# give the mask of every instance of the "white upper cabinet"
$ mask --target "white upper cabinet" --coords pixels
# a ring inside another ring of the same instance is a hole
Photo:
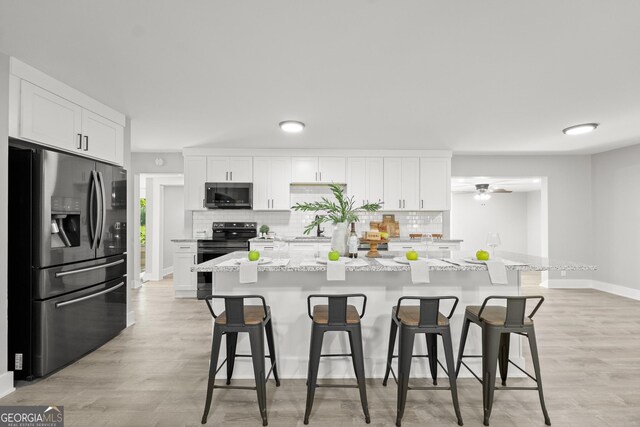
[[[420,158],[420,210],[437,211],[450,210],[451,190],[451,181],[450,158]]]
[[[11,69],[9,98],[10,114],[10,136],[31,141],[75,154],[121,165],[123,164],[125,117],[119,113],[66,85],[11,57],[10,63]]]
[[[292,157],[292,182],[297,183],[346,183],[346,159],[343,157]]]
[[[184,159],[184,183],[185,205],[185,210],[199,210],[205,208],[205,183],[207,179],[207,157],[191,156],[186,156]]]
[[[383,200],[384,176],[383,158],[349,158],[347,170],[348,171],[347,188],[347,194],[354,197],[357,204],[373,203]]]
[[[23,80],[20,84],[20,132],[19,137],[30,140],[45,143],[66,150],[76,151],[80,149],[82,128],[82,108],[76,104]]]
[[[253,163],[253,210],[290,210],[291,160],[289,157],[255,157]]]
[[[82,115],[82,150],[90,156],[106,160],[119,164],[123,164],[123,146],[124,128],[121,126],[103,117],[83,108]]]
[[[419,179],[420,163],[418,158],[384,158],[384,175],[383,179],[384,183],[384,210],[419,210]]]
[[[319,182],[326,183],[346,183],[346,159],[343,157],[319,157]]]
[[[318,182],[318,157],[292,157],[292,181],[298,183],[313,183]]]
[[[252,157],[207,157],[207,182],[236,182],[249,183],[253,181],[253,170]]]

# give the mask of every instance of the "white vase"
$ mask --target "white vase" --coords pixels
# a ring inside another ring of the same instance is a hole
[[[338,251],[342,255],[347,255],[348,241],[349,234],[347,233],[348,225],[346,222],[336,223],[332,235],[331,246],[333,250]]]

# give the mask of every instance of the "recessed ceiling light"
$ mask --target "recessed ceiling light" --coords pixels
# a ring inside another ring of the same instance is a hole
[[[583,124],[576,125],[563,129],[563,133],[569,135],[579,135],[588,133],[593,131],[600,125],[597,123],[587,123]]]
[[[279,123],[280,128],[285,132],[290,133],[298,133],[303,131],[305,127],[305,124],[301,122],[297,121],[284,121]]]

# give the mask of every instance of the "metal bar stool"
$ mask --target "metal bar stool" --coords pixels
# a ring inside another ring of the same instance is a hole
[[[449,320],[452,316],[458,304],[458,298],[454,296],[430,297],[406,296],[399,299],[397,305],[393,307],[386,369],[383,386],[387,385],[389,373],[392,373],[398,387],[396,427],[400,427],[406,404],[408,390],[450,390],[457,419],[459,425],[463,426],[463,422],[459,406],[452,344]],[[412,357],[428,357],[434,387],[409,387],[409,380]],[[416,334],[425,334],[427,343],[428,355],[413,355],[414,340]],[[449,379],[449,387],[437,387],[437,367],[438,363],[444,369]],[[437,335],[442,337],[447,367],[446,370],[437,359]],[[439,312],[440,304],[444,300],[454,300],[449,316],[445,316]],[[393,355],[398,327],[400,331],[399,347],[397,356]],[[419,305],[411,306],[401,306],[403,300],[410,300],[419,301]],[[398,358],[398,377],[392,369],[392,358]]]
[[[365,380],[361,326],[360,320],[365,313],[367,298],[364,294],[325,295],[310,295],[307,299],[308,316],[312,319],[312,327],[307,384],[307,397],[304,424],[308,424],[315,394],[315,388],[322,387],[358,388],[366,423],[370,424],[370,418],[367,401]],[[344,357],[351,356],[357,382],[357,386],[345,384],[341,385],[317,384],[317,380],[320,357]],[[321,354],[324,333],[328,331],[348,331],[351,350],[350,354]],[[354,305],[347,304],[349,298],[363,298],[361,315]],[[312,298],[328,298],[328,304],[314,306],[312,311],[311,302]]]
[[[481,306],[467,306],[465,312],[465,318],[463,326],[456,370],[458,376],[461,365],[465,366],[483,386],[484,425],[488,426],[493,404],[494,390],[538,390],[539,397],[546,425],[552,425],[544,401],[539,360],[534,326],[532,318],[545,300],[543,296],[491,296],[486,298]],[[527,337],[529,342],[535,377],[530,374],[509,359],[510,334],[514,333]],[[482,331],[482,355],[464,355],[464,349],[469,327],[472,322],[481,327]],[[509,363],[513,365],[536,383],[536,387],[507,387],[506,383]],[[468,357],[482,357],[482,379],[477,376],[462,359]],[[539,300],[537,304],[530,314],[525,317],[527,300],[531,299]],[[506,300],[506,307],[500,306],[486,305],[489,301],[495,299]],[[502,387],[495,387],[497,363],[499,365]]]
[[[256,390],[259,407],[264,427],[268,424],[267,416],[266,383],[273,371],[276,387],[280,385],[276,364],[275,349],[270,309],[266,304],[265,299],[259,295],[240,295],[236,296],[218,295],[210,295],[204,298],[211,315],[215,318],[206,401],[202,421],[202,425],[206,423],[211,404],[213,389],[233,389]],[[230,385],[234,364],[236,357],[252,357],[256,387]],[[251,355],[236,355],[236,348],[237,336],[239,332],[248,332],[251,350]],[[215,376],[225,363],[227,364],[227,386],[215,385]],[[226,343],[227,357],[218,368],[217,364],[223,335],[226,335]],[[225,311],[216,316],[212,304],[212,299],[224,299]],[[262,305],[244,305],[244,299],[261,299]],[[271,362],[271,368],[265,377],[265,358],[269,358]],[[264,342],[265,331],[270,355],[265,355]]]

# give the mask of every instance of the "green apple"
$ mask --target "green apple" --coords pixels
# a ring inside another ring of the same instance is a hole
[[[260,252],[255,250],[251,250],[248,255],[248,259],[251,261],[255,261],[259,260],[260,256]]]
[[[337,251],[333,250],[329,252],[328,253],[328,259],[331,261],[335,261],[339,260],[340,256],[340,253]]]
[[[476,256],[477,260],[485,261],[490,259],[490,255],[488,251],[483,250],[479,250],[476,252]]]
[[[418,252],[415,251],[415,250],[411,250],[406,252],[406,256],[407,260],[412,261],[418,260]]]
[[[389,233],[387,232],[381,232],[380,235],[380,237],[384,240],[388,239],[389,235]]]

